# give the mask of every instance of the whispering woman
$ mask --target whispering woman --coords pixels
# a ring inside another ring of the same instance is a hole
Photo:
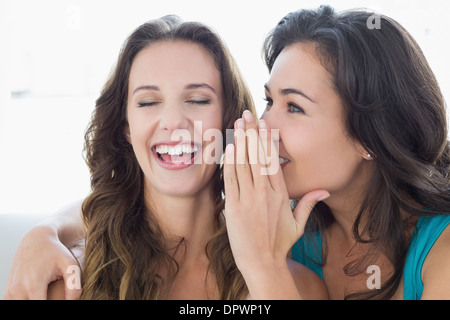
[[[367,22],[371,21],[373,13],[361,10],[353,10],[337,13],[328,5],[315,10],[300,10],[286,15],[267,37],[264,46],[264,56],[270,75],[265,87],[267,104],[258,130],[279,129],[279,133],[274,142],[278,144],[281,171],[271,176],[260,176],[255,169],[262,166],[260,162],[244,167],[225,161],[226,221],[234,235],[229,241],[248,244],[233,252],[237,261],[252,261],[255,254],[263,252],[271,258],[292,246],[292,257],[316,272],[324,282],[331,299],[450,299],[450,152],[445,102],[435,77],[420,48],[409,33],[397,21],[379,14],[380,28],[367,28]],[[308,217],[296,209],[293,216],[288,199],[303,199],[315,190],[326,190],[330,195],[316,206]],[[244,121],[249,112],[235,124],[243,130],[257,130],[256,123]],[[237,140],[236,153],[231,143],[226,150],[226,159],[232,159],[242,146],[242,141]],[[239,230],[252,229],[249,233],[237,232],[233,226],[240,226]],[[296,221],[307,219],[306,227]]]

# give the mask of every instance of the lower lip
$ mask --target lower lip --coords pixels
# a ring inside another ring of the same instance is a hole
[[[198,150],[197,153],[190,160],[189,162],[166,162],[160,159],[157,152],[153,148],[152,152],[153,156],[158,164],[163,168],[167,170],[181,170],[189,167],[193,165],[198,154],[199,154]]]

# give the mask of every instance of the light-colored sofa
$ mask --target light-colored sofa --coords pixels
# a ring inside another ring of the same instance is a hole
[[[13,257],[20,240],[23,236],[32,226],[48,217],[48,215],[42,214],[0,214],[0,288],[0,299],[3,299],[7,281]]]

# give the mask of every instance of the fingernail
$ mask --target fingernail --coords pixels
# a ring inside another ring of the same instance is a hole
[[[264,120],[262,119],[261,119],[258,124],[259,129],[267,129],[267,126]]]
[[[239,118],[241,119],[239,119],[236,121],[237,125],[237,129],[241,129],[243,130],[245,129],[245,125],[243,119]]]
[[[250,123],[254,121],[253,115],[249,110],[245,110],[243,113],[243,118],[244,118],[246,122]]]
[[[323,195],[318,199],[318,202],[323,201],[329,198],[331,196],[329,195],[331,194],[327,193]]]

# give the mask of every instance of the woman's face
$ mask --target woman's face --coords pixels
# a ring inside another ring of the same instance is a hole
[[[215,139],[204,139],[205,133],[210,136],[211,132],[218,132],[221,138],[222,122],[222,87],[220,74],[210,54],[200,45],[185,41],[161,41],[146,47],[135,57],[130,71],[127,108],[128,127],[126,133],[128,140],[132,144],[136,157],[145,176],[146,190],[177,196],[187,196],[194,195],[208,185],[217,165],[207,156],[214,153],[206,147]]]
[[[277,58],[272,69],[269,80],[266,85],[267,108],[262,116],[270,129],[279,129],[279,144],[280,162],[290,198],[297,199],[309,191],[320,189],[327,189],[334,199],[341,193],[345,195],[358,190],[368,179],[360,173],[367,172],[365,168],[369,159],[366,152],[359,144],[348,137],[344,122],[343,108],[340,98],[333,88],[332,75],[324,68],[316,55],[313,45],[297,43],[286,47]]]

